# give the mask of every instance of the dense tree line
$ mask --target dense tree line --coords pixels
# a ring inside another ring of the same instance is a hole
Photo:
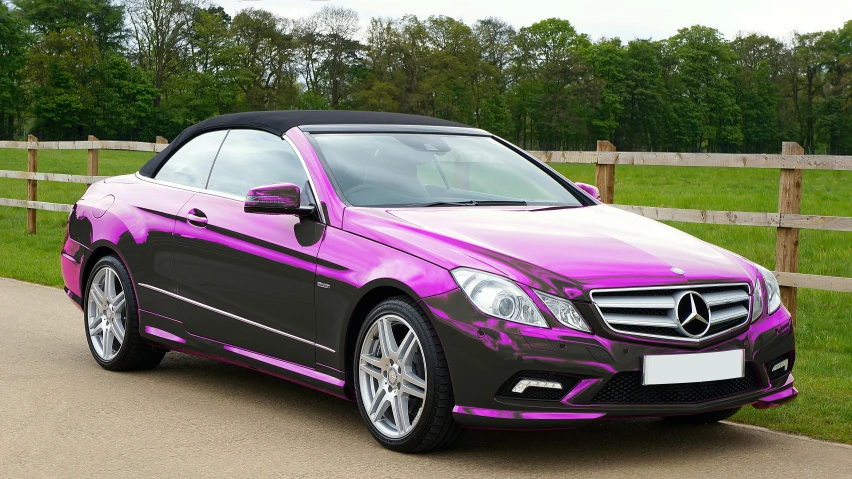
[[[518,29],[501,19],[489,18],[466,24],[447,16],[374,18],[363,28],[355,11],[329,5],[308,18],[289,19],[250,7],[231,17],[220,7],[194,0],[15,0],[0,4],[0,138],[20,137],[32,131],[44,139],[80,139],[91,133],[101,138],[151,140],[156,134],[172,138],[184,127],[213,115],[238,111],[282,109],[355,109],[404,112],[441,117],[488,129],[525,147],[537,149],[590,149],[597,139],[608,139],[624,150],[740,152],[778,152],[782,140],[797,140],[808,152],[852,154],[852,21],[833,31],[793,34],[784,41],[758,34],[741,34],[729,41],[717,30],[703,26],[692,26],[665,40],[592,39],[576,30],[568,20],[552,18]]]

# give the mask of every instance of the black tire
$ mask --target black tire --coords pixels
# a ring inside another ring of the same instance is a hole
[[[84,309],[83,317],[84,329],[91,354],[98,364],[105,369],[112,371],[149,370],[157,366],[162,360],[167,351],[148,344],[139,334],[139,320],[138,305],[130,276],[127,269],[118,257],[109,255],[100,259],[92,269],[86,282],[83,301]],[[106,268],[110,268],[115,272],[125,296],[125,337],[115,357],[110,360],[106,361],[98,355],[93,345],[88,328],[87,308],[92,283],[98,272]]]
[[[667,416],[662,419],[674,424],[689,425],[699,425],[715,423],[730,418],[742,408],[738,407],[736,408],[719,410],[699,414],[689,415]]]
[[[362,419],[377,442],[390,450],[406,453],[420,453],[433,451],[449,447],[459,438],[463,430],[452,416],[454,401],[448,365],[441,343],[435,330],[415,301],[407,297],[402,296],[385,300],[375,307],[362,325],[354,351],[353,364],[355,394]],[[402,438],[390,438],[381,433],[370,420],[360,391],[359,370],[361,346],[370,328],[378,319],[387,314],[393,314],[401,317],[407,321],[418,338],[425,361],[427,390],[420,418],[412,431]]]

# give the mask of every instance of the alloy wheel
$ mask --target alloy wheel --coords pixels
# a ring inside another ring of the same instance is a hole
[[[111,361],[116,357],[124,341],[126,329],[125,296],[123,287],[116,271],[108,266],[97,271],[89,289],[87,309],[87,319],[88,331],[94,351],[102,361]]]
[[[417,424],[423,412],[427,389],[427,376],[425,359],[419,339],[410,324],[400,316],[390,314],[379,317],[371,326],[362,342],[359,359],[359,381],[361,398],[369,418],[375,428],[384,436],[395,439],[404,437],[412,431]]]

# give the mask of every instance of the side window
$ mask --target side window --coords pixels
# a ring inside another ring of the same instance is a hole
[[[284,183],[292,183],[305,190],[303,196],[304,202],[308,193],[306,185],[308,179],[302,164],[292,147],[283,139],[272,134],[254,130],[231,130],[228,135],[216,159],[207,188],[209,190],[245,197],[250,188],[265,185]]]
[[[207,182],[213,162],[227,132],[226,130],[205,133],[196,137],[185,144],[167,160],[155,176],[156,179],[197,188],[204,188]]]

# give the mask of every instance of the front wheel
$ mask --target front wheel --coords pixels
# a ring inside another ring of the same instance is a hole
[[[435,331],[415,302],[405,296],[384,300],[370,314],[361,328],[353,360],[356,397],[361,415],[374,438],[386,448],[401,452],[426,452],[447,447],[459,437],[462,428],[452,418],[453,396],[448,367],[443,349]]]
[[[681,415],[664,417],[663,419],[673,424],[692,425],[712,424],[729,418],[738,412],[741,408],[737,407],[737,408],[726,409],[691,415]]]

